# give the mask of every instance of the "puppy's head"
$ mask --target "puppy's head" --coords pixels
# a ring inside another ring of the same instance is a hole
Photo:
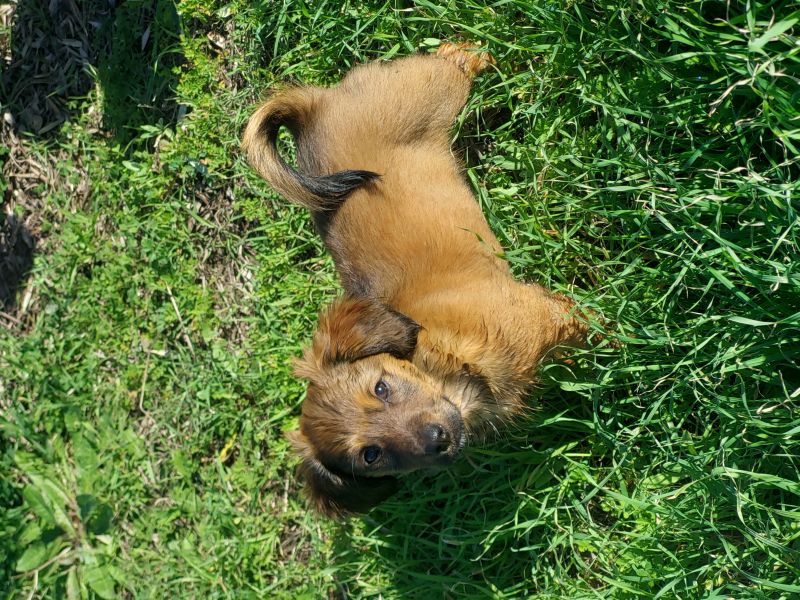
[[[454,460],[464,443],[464,426],[459,410],[443,393],[443,385],[416,368],[409,360],[415,349],[419,324],[375,300],[345,298],[337,301],[322,314],[312,344],[296,364],[296,374],[309,381],[307,396],[303,406],[299,431],[290,433],[289,438],[303,459],[300,470],[307,483],[308,495],[317,509],[330,516],[366,511],[392,494],[398,488],[395,475],[421,468],[446,466]]]

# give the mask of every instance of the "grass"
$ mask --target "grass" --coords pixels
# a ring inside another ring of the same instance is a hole
[[[17,127],[3,123],[3,227],[22,222],[37,243],[33,268],[0,318],[0,590],[4,597],[549,598],[793,598],[800,592],[800,13],[791,2],[554,2],[526,0],[491,3],[242,1],[128,2],[112,14],[100,0],[82,3],[87,34],[86,68],[59,70],[74,79],[92,73],[91,85],[61,85],[23,106],[34,80],[17,69],[46,65],[46,53],[24,43],[49,20],[23,0],[0,35],[6,56],[1,101]],[[498,59],[497,70],[482,76],[455,130],[468,177],[518,277],[542,282],[604,315],[621,347],[580,352],[573,365],[546,364],[527,419],[497,441],[472,451],[449,472],[408,477],[401,493],[365,517],[334,525],[304,508],[284,432],[295,427],[304,386],[291,376],[289,363],[311,336],[317,311],[338,292],[332,265],[303,211],[282,201],[249,170],[237,148],[240,130],[255,103],[279,82],[334,83],[355,63],[425,50],[453,37],[482,41]],[[37,61],[14,62],[22,52],[39,52]]]

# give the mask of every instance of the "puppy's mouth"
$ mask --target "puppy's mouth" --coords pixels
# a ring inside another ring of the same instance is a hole
[[[451,463],[457,458],[467,443],[467,433],[461,410],[445,396],[444,399],[449,406],[448,416],[446,426],[449,442],[447,449],[440,454],[440,458],[446,463]]]

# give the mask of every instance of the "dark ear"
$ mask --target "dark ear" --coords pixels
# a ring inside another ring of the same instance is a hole
[[[306,437],[299,431],[290,432],[287,436],[302,457],[302,461],[297,470],[306,483],[306,491],[309,501],[316,510],[327,517],[335,519],[345,517],[355,513],[363,513],[380,503],[395,493],[399,487],[398,479],[390,476],[378,477],[362,477],[332,472],[313,456],[313,451]]]
[[[382,353],[388,353],[400,359],[409,359],[414,350],[420,326],[411,319],[374,299],[345,297],[335,301],[320,317],[319,327],[314,340],[315,349],[319,350],[324,363],[350,362],[369,356]]]
[[[321,368],[342,362],[350,362],[380,353],[388,353],[400,359],[409,359],[415,348],[420,327],[415,321],[374,299],[346,297],[335,300],[320,316],[318,328],[311,346],[295,364],[296,375],[313,381]]]

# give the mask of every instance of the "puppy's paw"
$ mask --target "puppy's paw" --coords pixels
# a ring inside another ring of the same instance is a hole
[[[495,63],[495,59],[487,52],[480,52],[478,44],[468,43],[441,43],[435,55],[453,62],[470,77],[474,77],[491,65]]]

